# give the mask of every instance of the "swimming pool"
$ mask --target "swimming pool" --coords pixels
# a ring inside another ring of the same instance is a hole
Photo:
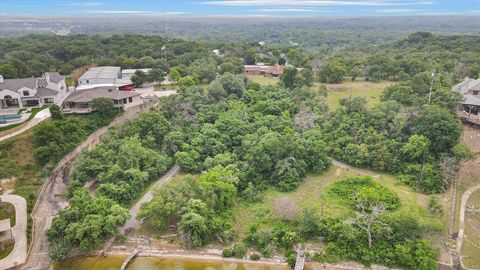
[[[0,115],[0,124],[5,124],[9,122],[15,122],[21,119],[22,116],[18,114],[11,114],[9,115]]]

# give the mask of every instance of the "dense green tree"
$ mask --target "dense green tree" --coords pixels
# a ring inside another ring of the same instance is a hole
[[[328,62],[324,67],[323,66],[319,73],[319,78],[320,82],[325,83],[339,83],[343,81],[343,77],[347,74],[346,65],[339,61],[330,61],[332,62]]]

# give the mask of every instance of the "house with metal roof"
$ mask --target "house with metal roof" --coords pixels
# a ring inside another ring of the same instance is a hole
[[[480,79],[472,79],[468,78],[460,83],[452,87],[452,90],[457,92],[463,95],[464,99],[459,105],[459,112],[462,119],[467,122],[475,124],[480,125]]]
[[[68,88],[65,81],[65,77],[57,73],[46,73],[41,77],[35,78],[5,79],[0,74],[0,111],[5,110],[20,109],[30,107],[39,107],[50,104],[56,104],[60,105],[62,101],[68,94],[69,89]]]
[[[118,88],[129,85],[132,85],[130,78],[123,78],[122,75],[121,68],[113,66],[101,66],[99,67],[93,67],[88,69],[77,81],[77,85],[76,90],[79,91],[92,89],[102,87]]]
[[[127,107],[136,105],[142,103],[143,101],[140,93],[133,91],[121,91],[114,87],[98,87],[96,88],[78,91],[76,91],[70,95],[65,99],[63,110],[64,113],[89,113],[94,110],[91,105],[93,100],[99,98],[104,98],[112,100],[114,104],[114,107],[121,108],[125,109]]]

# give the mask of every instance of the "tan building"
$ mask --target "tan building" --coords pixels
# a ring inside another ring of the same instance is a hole
[[[269,77],[279,77],[282,73],[283,75],[284,67],[283,65],[266,66],[262,65],[244,65],[244,74],[247,75],[263,75]]]
[[[139,104],[143,102],[142,98],[140,93],[133,91],[124,91],[107,87],[102,87],[98,88],[92,89],[87,90],[77,91],[73,93],[65,99],[63,110],[64,113],[88,113],[92,111],[91,103],[94,99],[101,98],[111,99],[113,101],[115,108],[121,108],[125,109],[127,107]]]

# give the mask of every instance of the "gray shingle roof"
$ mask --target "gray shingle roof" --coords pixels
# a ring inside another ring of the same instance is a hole
[[[35,89],[37,87],[41,88],[42,87],[46,87],[48,84],[46,79],[44,75],[43,77],[37,78],[31,77],[31,78],[9,79],[5,79],[3,83],[0,83],[0,90],[8,89],[9,90],[16,91],[22,88],[23,87],[27,87],[31,89]],[[49,73],[50,79],[50,81],[56,84],[57,84],[61,81],[64,80],[64,76],[61,75],[57,73]]]
[[[75,92],[65,99],[66,102],[89,102],[96,98],[106,98],[116,100],[120,100],[125,98],[137,96],[142,95],[136,92],[130,91],[124,91],[114,90],[106,88],[98,88],[96,89],[84,90]]]
[[[471,90],[480,90],[480,79],[474,80],[476,79],[466,79],[466,80],[460,83],[453,86],[453,90],[454,90],[462,94],[466,94],[467,93]]]
[[[37,91],[36,95],[40,97],[56,96],[58,93],[58,91],[49,88],[43,87],[39,87],[37,90]]]
[[[56,84],[57,84],[61,81],[65,79],[65,77],[56,72],[52,73],[49,73],[50,79],[50,81]]]
[[[0,90],[8,89],[9,90],[16,91],[23,87],[27,87],[33,90],[36,86],[37,78],[22,78],[20,79],[5,79],[3,83],[0,83]]]
[[[480,96],[469,95],[465,95],[465,99],[462,103],[462,104],[469,105],[480,106]]]

